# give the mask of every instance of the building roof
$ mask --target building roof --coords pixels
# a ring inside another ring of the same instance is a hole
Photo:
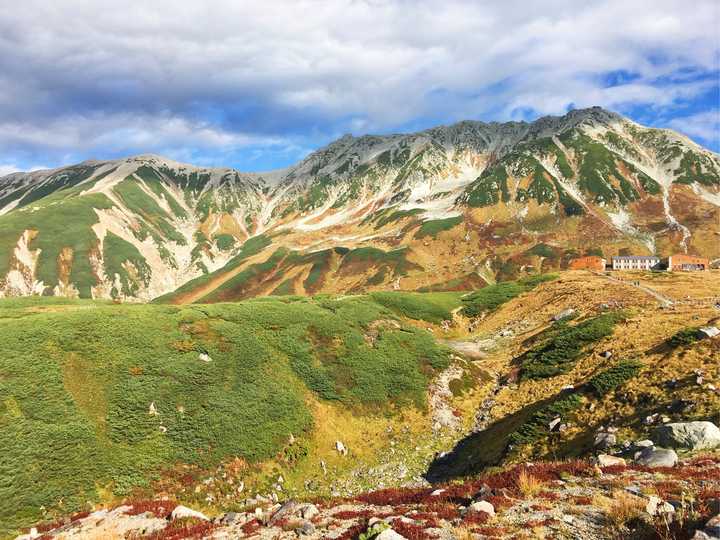
[[[662,259],[658,256],[615,256],[611,258],[614,260],[628,260],[632,261],[649,260],[660,260]]]

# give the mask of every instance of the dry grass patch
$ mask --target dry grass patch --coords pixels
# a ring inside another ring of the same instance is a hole
[[[526,498],[532,498],[538,495],[543,490],[545,483],[524,469],[520,471],[517,481],[517,486],[521,494]]]

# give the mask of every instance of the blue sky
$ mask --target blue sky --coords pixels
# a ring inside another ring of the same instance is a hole
[[[324,0],[273,1],[208,0],[203,2],[125,0],[109,4],[79,0],[27,0],[0,13],[0,173],[64,165],[88,159],[106,159],[151,152],[186,162],[256,171],[287,166],[343,134],[406,132],[467,119],[490,121],[525,120],[598,104],[647,125],[677,129],[717,153],[720,149],[720,4],[717,0],[564,0],[524,1]]]

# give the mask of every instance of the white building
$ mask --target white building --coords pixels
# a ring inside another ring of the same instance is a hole
[[[661,258],[656,256],[619,256],[615,257],[612,257],[612,266],[613,270],[654,270],[660,268]]]

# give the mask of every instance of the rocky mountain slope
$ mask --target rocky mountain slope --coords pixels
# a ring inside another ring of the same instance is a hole
[[[206,169],[173,162],[157,156],[141,156],[109,162],[89,162],[55,170],[13,174],[0,178],[0,294],[10,296],[36,293],[83,297],[150,300],[170,293],[166,300],[177,302],[234,299],[256,295],[429,287],[451,289],[515,277],[526,267],[560,268],[571,256],[589,251],[611,255],[623,251],[666,254],[686,251],[720,259],[720,158],[673,131],[645,128],[604,109],[592,108],[526,123],[463,122],[408,135],[344,137],[286,170],[251,175],[228,169]]]

